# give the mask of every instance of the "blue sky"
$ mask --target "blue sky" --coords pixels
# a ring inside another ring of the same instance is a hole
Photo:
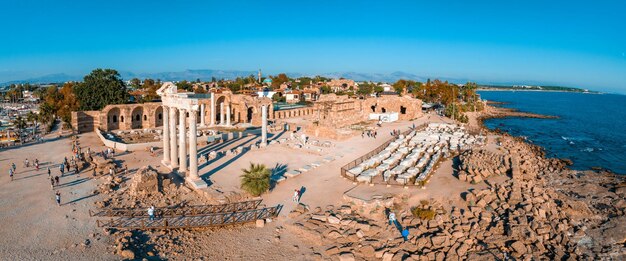
[[[0,36],[0,82],[54,73],[82,74],[99,67],[114,68],[121,71],[146,72],[179,71],[190,69],[263,70],[269,72],[297,72],[310,74],[343,71],[382,73],[402,71],[426,77],[445,77],[469,79],[479,82],[540,82],[626,93],[626,1],[393,1],[263,1],[120,1],[116,0],[68,1],[3,0],[0,4]]]

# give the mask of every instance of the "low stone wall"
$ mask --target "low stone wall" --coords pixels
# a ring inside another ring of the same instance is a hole
[[[106,147],[112,148],[118,151],[137,151],[146,150],[151,147],[162,147],[162,141],[158,141],[145,143],[129,144],[118,142],[110,140],[103,136],[100,130],[96,128],[96,132],[101,141],[103,142]]]

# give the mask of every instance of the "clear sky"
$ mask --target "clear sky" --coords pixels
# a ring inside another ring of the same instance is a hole
[[[626,93],[626,1],[500,1],[327,1],[144,1],[92,0],[88,1],[50,0],[1,0],[0,5],[0,82],[55,73],[82,74],[99,67],[113,68],[121,71],[144,72],[182,71],[188,69],[263,70],[269,72],[298,72],[308,74],[344,71],[372,73],[409,72],[425,77],[446,77],[470,79],[479,82],[539,82]]]

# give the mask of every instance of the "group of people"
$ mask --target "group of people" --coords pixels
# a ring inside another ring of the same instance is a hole
[[[401,131],[398,129],[393,129],[390,134],[393,136],[397,136],[401,135]]]
[[[374,131],[370,130],[364,130],[361,135],[363,139],[366,136],[372,138],[376,138],[377,134],[377,132],[375,129]]]

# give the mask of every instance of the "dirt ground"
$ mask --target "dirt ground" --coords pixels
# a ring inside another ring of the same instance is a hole
[[[397,122],[383,125],[378,131],[378,139],[358,136],[334,144],[332,148],[324,148],[321,153],[292,148],[280,144],[234,156],[226,156],[208,164],[200,166],[199,174],[211,183],[211,188],[226,192],[232,191],[240,192],[239,183],[241,169],[249,166],[250,162],[262,163],[271,168],[282,165],[290,171],[332,155],[337,159],[298,176],[279,183],[272,191],[263,195],[263,204],[270,206],[280,204],[284,206],[278,218],[263,228],[245,226],[214,230],[193,231],[180,241],[181,248],[161,258],[181,259],[205,257],[209,260],[247,260],[255,258],[261,260],[302,260],[313,259],[314,246],[285,230],[283,226],[291,222],[288,214],[296,205],[291,199],[294,189],[306,188],[301,201],[313,208],[342,204],[343,194],[349,191],[350,196],[369,197],[383,193],[409,193],[411,203],[433,198],[454,204],[461,200],[460,193],[472,185],[460,181],[453,176],[453,160],[449,159],[441,163],[426,189],[359,185],[340,177],[340,167],[363,155],[391,138],[390,132],[394,129],[406,130],[410,126],[428,122],[451,121],[434,115],[427,115],[412,122]],[[91,194],[101,180],[89,178],[87,174],[65,176],[61,178],[61,186],[52,191],[46,171],[47,166],[51,167],[53,176],[60,175],[57,164],[70,155],[70,139],[54,139],[46,142],[0,152],[0,223],[0,245],[0,260],[120,260],[111,248],[113,239],[96,226],[95,219],[88,216],[89,209],[94,209],[94,201],[101,200],[102,195]],[[128,176],[142,166],[150,165],[162,173],[169,172],[160,164],[162,154],[152,155],[146,151],[116,154],[115,159],[119,166],[128,166]],[[259,137],[251,136],[227,142],[219,146],[198,147],[200,152],[212,150],[224,151],[256,142]],[[80,135],[81,146],[97,152],[105,149],[94,133]],[[35,171],[32,167],[25,170],[21,163],[27,157],[32,163],[36,157],[43,163],[41,171]],[[9,180],[8,169],[13,162],[18,166],[14,182]],[[62,205],[58,207],[54,201],[54,193],[57,189],[62,194]]]

